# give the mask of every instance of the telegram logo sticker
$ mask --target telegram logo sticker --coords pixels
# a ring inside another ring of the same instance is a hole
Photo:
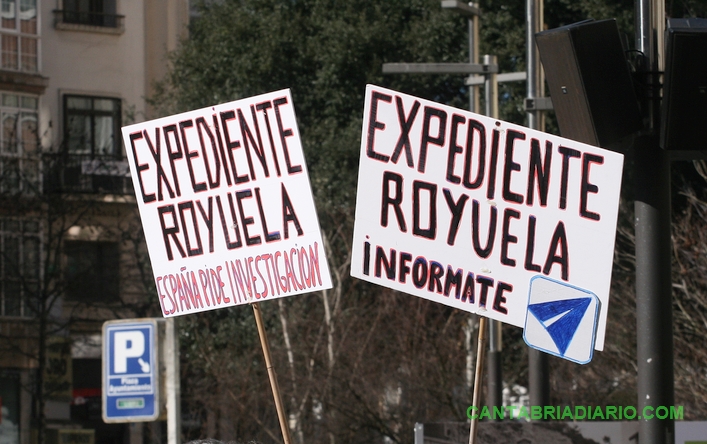
[[[524,340],[530,347],[582,364],[590,362],[593,356],[599,313],[599,299],[594,293],[557,281],[549,279],[543,276],[537,276],[531,279],[528,308],[524,330]]]

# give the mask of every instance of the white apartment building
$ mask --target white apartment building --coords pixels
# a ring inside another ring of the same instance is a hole
[[[125,297],[141,292],[126,276],[133,272],[131,266],[122,263],[127,245],[115,228],[134,215],[134,197],[120,134],[121,126],[155,117],[146,102],[154,83],[167,72],[167,55],[186,34],[189,17],[188,0],[0,0],[0,253],[0,444],[31,444],[37,436],[38,403],[33,385],[38,373],[38,322],[35,295],[42,292],[51,297],[46,302],[50,323],[44,380],[62,385],[46,397],[45,409],[49,442],[61,442],[59,430],[73,430],[71,442],[124,444],[142,442],[136,426],[102,424],[100,407],[100,326],[104,320],[131,314],[121,304]],[[93,202],[91,216],[72,214],[82,207],[75,202]],[[72,208],[62,215],[52,216],[58,204],[59,209]],[[63,320],[73,317],[83,321],[62,324]],[[87,302],[101,300],[97,309]]]

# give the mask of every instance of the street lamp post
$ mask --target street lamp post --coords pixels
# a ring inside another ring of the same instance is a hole
[[[542,111],[537,107],[527,105],[538,103],[543,91],[540,62],[537,48],[535,44],[535,35],[540,29],[542,21],[542,0],[527,0],[526,6],[527,32],[526,40],[527,48],[527,92],[526,107],[528,111],[528,125],[530,129],[542,130]],[[529,384],[530,404],[540,406],[549,405],[549,376],[548,355],[530,347],[528,351],[529,359]]]
[[[464,16],[468,19],[469,40],[469,63],[387,63],[383,65],[383,74],[402,73],[431,74],[483,74],[477,82],[475,76],[470,76],[465,83],[469,88],[469,109],[473,112],[479,112],[479,97],[475,90],[483,78],[485,88],[486,115],[498,119],[498,81],[497,77],[498,68],[496,56],[485,55],[483,64],[478,64],[478,37],[480,9],[473,3],[466,3],[456,0],[443,0],[441,4],[442,8],[451,10]],[[489,323],[489,333],[490,339],[488,369],[488,405],[493,406],[502,406],[501,345],[501,323],[492,319]],[[466,370],[466,378],[467,386],[471,389],[472,373],[471,344],[472,321],[470,317],[465,327],[467,355]],[[470,436],[470,442],[475,441],[474,422],[472,421]],[[522,80],[517,73],[512,73],[508,81]],[[479,338],[486,335],[480,330],[485,323],[480,323]],[[484,364],[477,361],[477,367]],[[480,381],[474,381],[476,387]],[[479,392],[477,387],[473,393]],[[480,375],[478,367],[476,374]]]
[[[658,138],[660,127],[658,74],[662,68],[662,45],[660,39],[663,35],[665,23],[665,3],[661,0],[638,0],[636,4],[636,45],[643,57],[644,62],[638,69],[648,87],[648,96],[643,98],[648,131],[637,137],[634,143],[635,161],[634,175],[635,179],[635,226],[637,349],[637,388],[639,412],[646,407],[670,406],[674,404],[673,344],[672,326],[671,233],[670,158],[668,152],[659,147]],[[642,418],[639,422],[639,437],[642,444],[672,444],[674,440],[674,421],[670,419]]]
[[[481,15],[481,11],[476,4],[470,3],[466,4],[458,0],[443,0],[441,3],[442,8],[451,10],[466,17],[468,21],[469,62],[475,64],[479,64],[479,19]],[[469,89],[469,110],[473,112],[479,112],[480,108],[479,101],[479,96],[476,87],[471,86]]]

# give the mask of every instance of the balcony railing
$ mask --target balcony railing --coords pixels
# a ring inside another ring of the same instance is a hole
[[[44,155],[44,190],[48,193],[114,194],[123,195],[130,195],[134,194],[127,161],[118,159],[113,156],[96,156],[61,153],[53,153]]]
[[[124,16],[122,15],[85,11],[67,10],[54,10],[55,27],[59,29],[80,29],[84,28],[93,29],[99,29],[104,28],[121,32],[124,30]]]

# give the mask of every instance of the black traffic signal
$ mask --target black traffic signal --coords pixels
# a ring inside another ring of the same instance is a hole
[[[607,148],[612,144],[640,130],[643,124],[630,70],[615,19],[605,20],[589,20],[538,33],[536,39],[560,130],[562,136],[585,143]]]

